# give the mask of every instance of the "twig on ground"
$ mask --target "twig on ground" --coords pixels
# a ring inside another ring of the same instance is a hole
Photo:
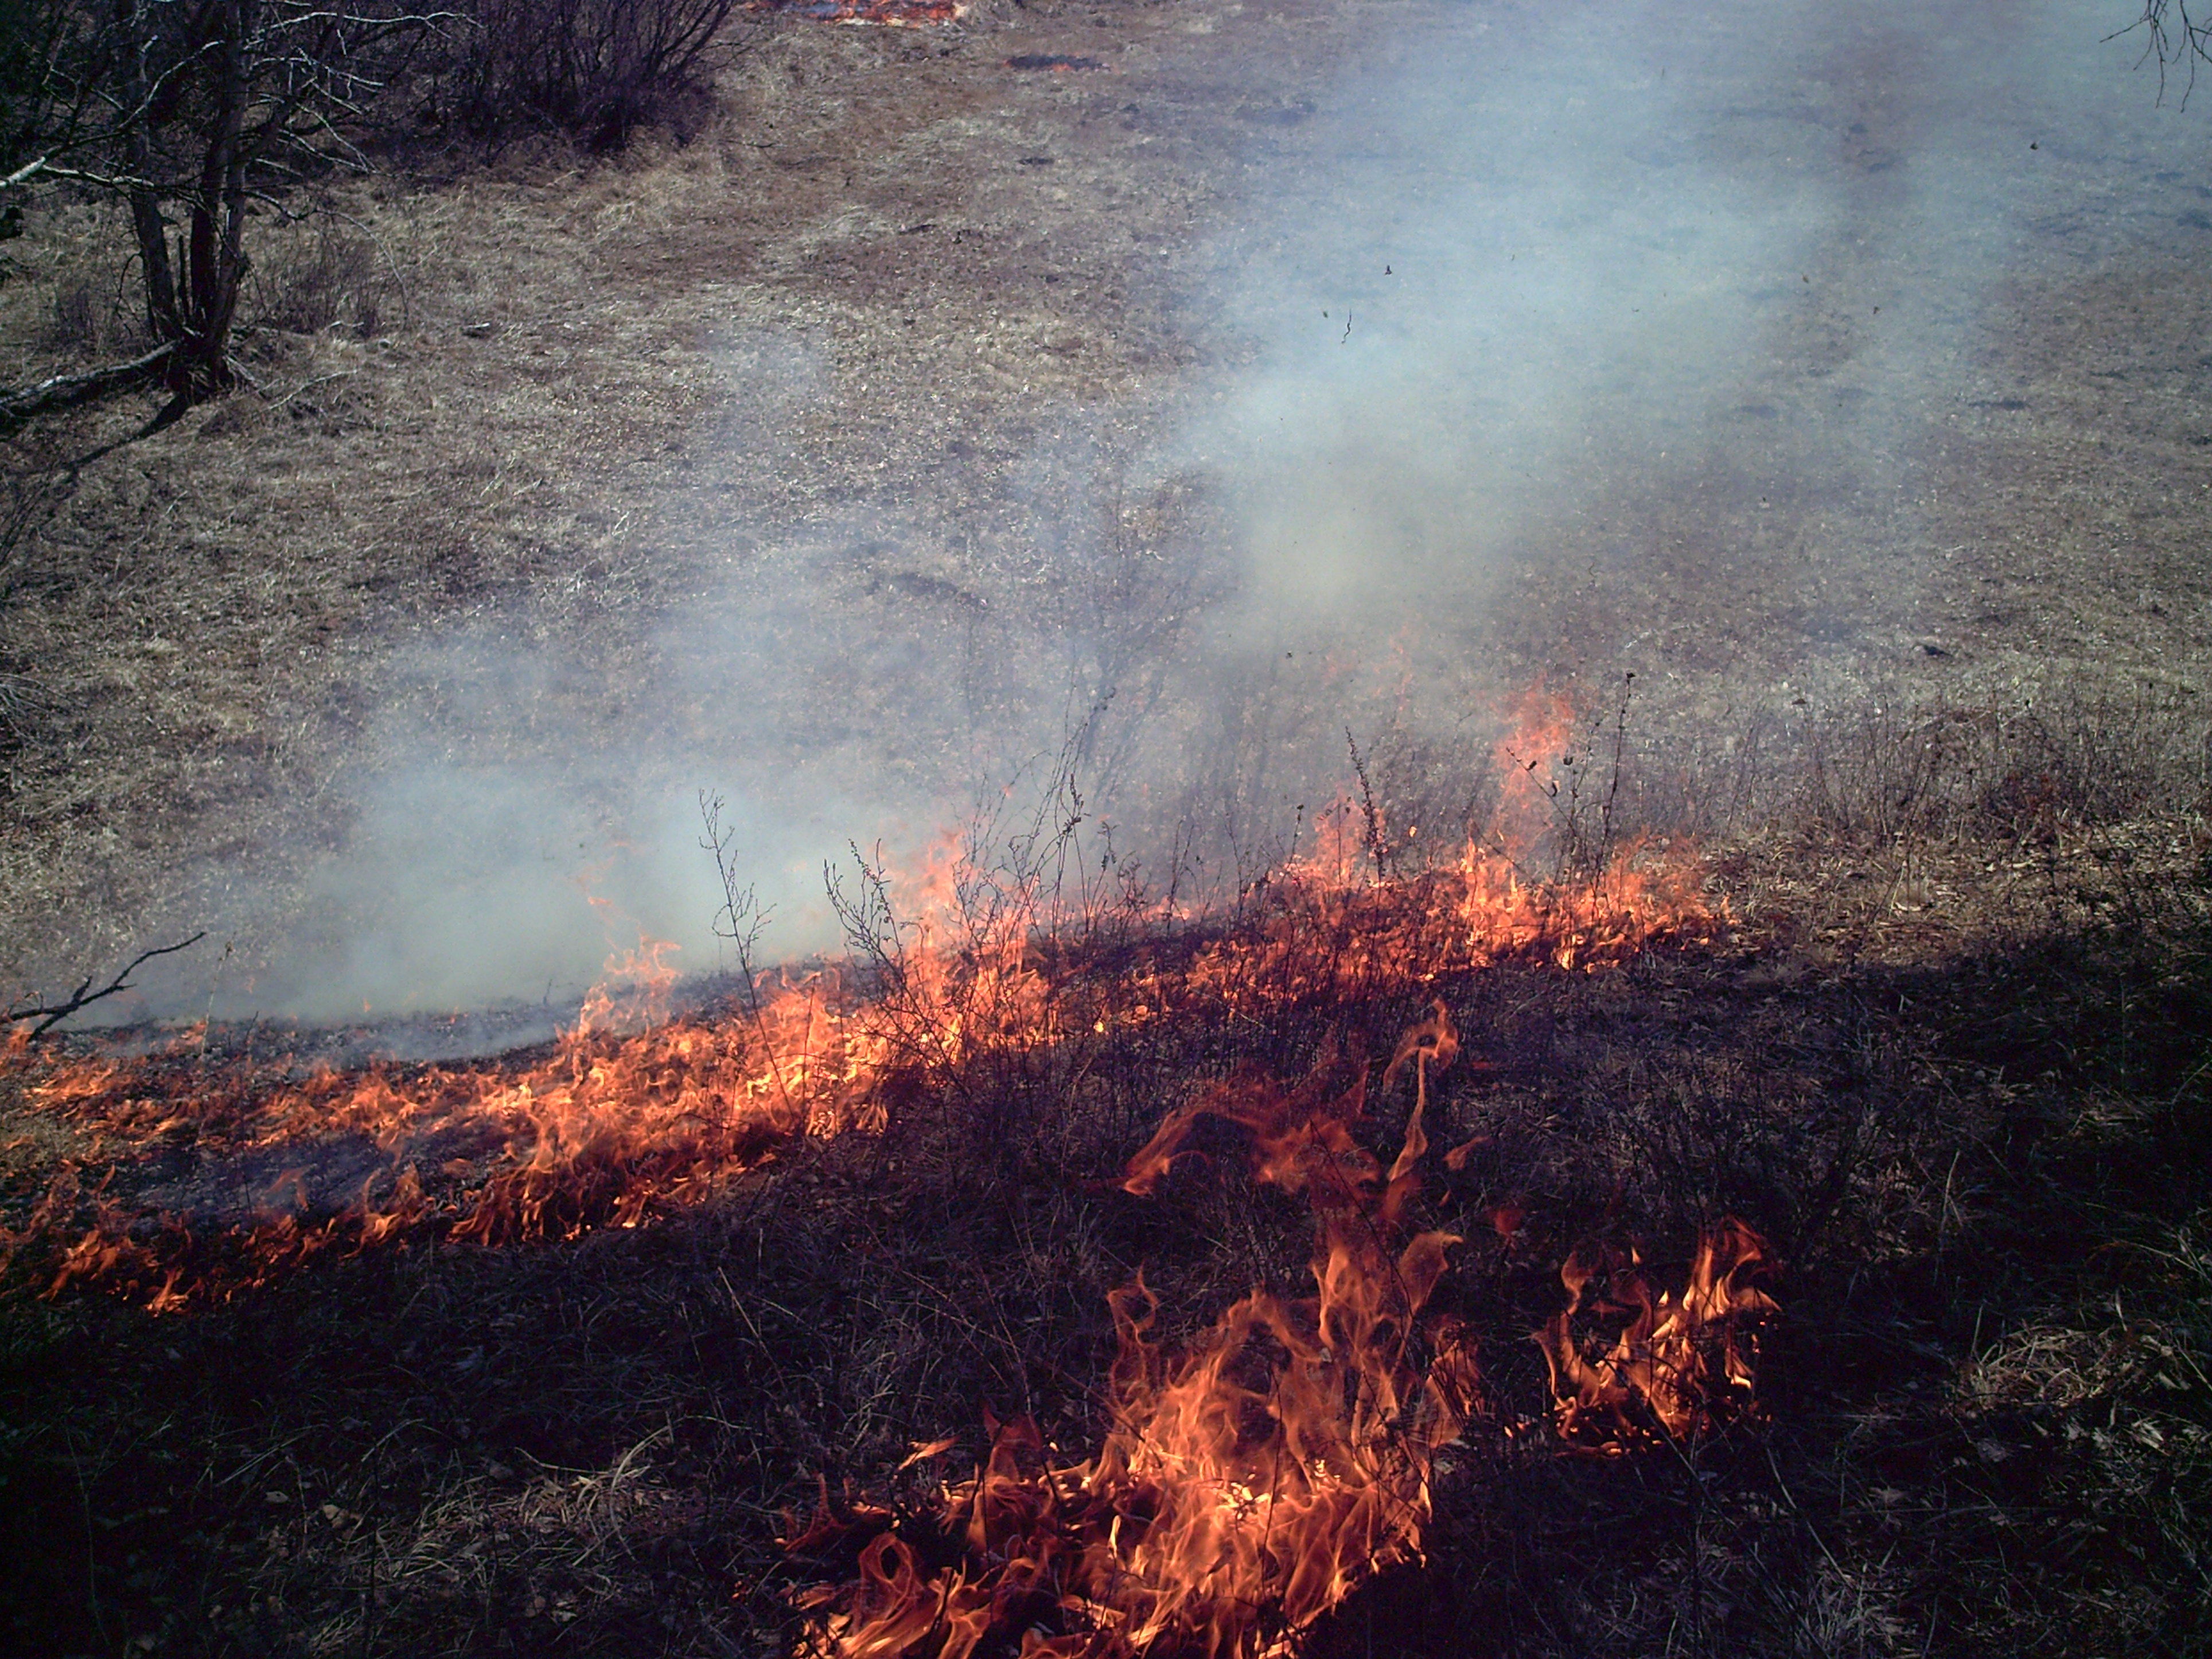
[[[301,394],[319,386],[339,380],[354,377],[356,371],[334,372],[310,379],[270,404],[272,410],[283,408]]]

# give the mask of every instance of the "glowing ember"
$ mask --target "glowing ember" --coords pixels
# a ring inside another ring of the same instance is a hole
[[[1387,1172],[1352,1137],[1365,1108],[1365,1071],[1343,1093],[1330,1093],[1331,1056],[1292,1091],[1251,1074],[1215,1086],[1170,1116],[1129,1164],[1126,1188],[1140,1196],[1154,1190],[1198,1118],[1212,1115],[1249,1130],[1256,1178],[1309,1199],[1317,1220],[1314,1297],[1293,1301],[1257,1289],[1236,1304],[1189,1352],[1170,1357],[1149,1340],[1157,1301],[1140,1279],[1110,1299],[1119,1344],[1108,1388],[1111,1427],[1098,1455],[1085,1463],[1057,1463],[1028,1421],[994,1425],[989,1461],[973,1478],[944,1486],[934,1514],[917,1527],[875,1508],[818,1519],[791,1547],[866,1532],[857,1582],[804,1595],[817,1620],[805,1651],[817,1659],[956,1658],[988,1648],[1036,1656],[1123,1656],[1185,1650],[1236,1659],[1287,1653],[1297,1635],[1376,1573],[1420,1554],[1436,1451],[1457,1437],[1476,1382],[1472,1347],[1449,1323],[1420,1320],[1455,1237],[1428,1231],[1392,1246],[1424,1150],[1427,1072],[1449,1063],[1457,1042],[1440,1003],[1434,1017],[1407,1035],[1383,1079],[1413,1070],[1417,1095],[1401,1151]]]
[[[1765,1243],[1749,1227],[1731,1217],[1705,1230],[1699,1239],[1684,1291],[1655,1295],[1636,1254],[1592,1261],[1577,1253],[1560,1269],[1571,1305],[1536,1337],[1550,1364],[1559,1433],[1570,1446],[1611,1455],[1665,1437],[1685,1440],[1752,1405],[1755,1369],[1755,1324],[1776,1307],[1771,1299],[1748,1283],[1771,1265]],[[1632,1316],[1608,1347],[1588,1358],[1572,1325],[1583,1311]]]

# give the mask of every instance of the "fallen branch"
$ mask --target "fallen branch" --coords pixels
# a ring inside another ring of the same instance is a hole
[[[80,374],[53,376],[32,386],[0,392],[0,429],[11,429],[33,418],[96,399],[111,392],[153,379],[177,348],[177,343],[170,341],[130,362]]]
[[[0,1018],[0,1024],[10,1026],[37,1020],[27,1036],[33,1042],[46,1034],[63,1020],[96,1002],[131,988],[128,976],[148,961],[185,950],[205,937],[204,929],[178,943],[147,950],[131,961],[105,988],[93,991],[89,975],[65,1000],[50,1006],[42,1000],[27,1006],[13,1005]]]

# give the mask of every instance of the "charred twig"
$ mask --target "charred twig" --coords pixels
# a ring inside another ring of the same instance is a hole
[[[738,885],[736,864],[730,853],[737,834],[734,827],[726,829],[722,823],[723,797],[702,793],[700,801],[705,832],[701,846],[714,860],[724,889],[725,904],[710,924],[716,933],[732,943],[737,953],[749,1011],[774,1076],[779,1097],[788,1105],[791,1096],[775,1043],[771,1039],[759,993],[759,973],[754,952],[774,907],[761,907],[754,884]]]
[[[1601,836],[1595,868],[1601,869],[1611,860],[1614,842],[1615,810],[1623,776],[1626,722],[1633,694],[1634,672],[1630,670],[1624,676],[1621,695],[1614,716],[1610,771],[1601,807]]]
[[[46,1034],[64,1019],[94,1003],[132,988],[128,976],[148,961],[185,950],[207,936],[203,929],[183,941],[143,951],[101,989],[92,990],[93,978],[88,975],[73,994],[59,1003],[47,1004],[43,1000],[27,1005],[14,1005],[0,1016],[0,1023],[11,1026],[36,1020],[27,1037],[33,1041]]]
[[[908,991],[906,937],[890,897],[890,878],[879,844],[873,864],[861,852],[856,842],[848,845],[857,874],[857,889],[848,892],[842,872],[835,863],[825,860],[823,867],[826,896],[846,935],[848,948],[880,976],[893,991],[902,995]]]

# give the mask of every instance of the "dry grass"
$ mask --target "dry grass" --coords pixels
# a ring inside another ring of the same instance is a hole
[[[779,580],[761,527],[893,539],[868,575],[892,598],[963,592],[1009,616],[1130,597],[1039,595],[1036,553],[1112,506],[1147,549],[1202,550],[1219,528],[1213,502],[1158,514],[1189,482],[1146,480],[1143,458],[1251,347],[1233,305],[1198,338],[1188,311],[1259,180],[1294,200],[1316,167],[1279,118],[1312,106],[1374,21],[1315,0],[1264,24],[1249,9],[1006,7],[948,33],[774,27],[722,76],[718,112],[687,135],[647,134],[618,162],[520,145],[489,170],[453,157],[331,190],[337,216],[294,226],[258,219],[246,364],[263,386],[88,468],[37,537],[0,544],[0,674],[14,676],[0,757],[0,983],[37,988],[225,916],[240,975],[267,956],[311,865],[342,845],[359,809],[352,785],[407,745],[506,747],[489,760],[561,767],[579,735],[688,720],[687,752],[714,742],[714,714],[637,708],[670,617],[720,609],[737,623],[753,590]],[[1721,841],[1772,820],[1775,775],[1831,720],[1832,811],[1855,821],[1918,810],[1859,798],[1844,749],[1873,708],[1943,710],[1961,729],[2020,722],[2045,676],[2112,703],[2114,738],[2139,682],[2185,701],[2204,595],[2191,528],[2212,453],[2191,440],[2197,404],[2151,371],[2193,359],[2207,308],[2196,264],[2021,274],[1992,328],[1984,410],[1931,441],[1929,520],[1844,547],[1782,545],[1844,507],[1814,498],[1753,513],[1741,479],[1593,475],[1501,558],[1494,599],[1450,653],[1496,680],[1466,696],[1641,664],[1642,815]],[[114,235],[93,207],[48,201],[9,250],[20,271],[0,291],[0,379],[82,365],[136,327]],[[434,643],[467,633],[562,667],[560,738],[462,731],[410,668]],[[10,448],[4,471],[23,489],[144,416],[134,407]],[[1019,76],[1002,65],[1018,52],[1109,52],[1112,75]],[[1081,465],[1038,458],[1041,437],[1066,433]],[[1667,569],[1643,573],[1621,550],[1665,547]],[[854,690],[854,725],[894,714]],[[2004,811],[2035,811],[2033,775]]]
[[[331,186],[328,217],[294,225],[258,219],[242,362],[260,385],[85,469],[37,535],[6,548],[0,670],[35,678],[52,702],[15,709],[1,771],[0,981],[38,987],[191,915],[226,908],[248,866],[262,911],[281,918],[303,870],[341,842],[356,805],[348,785],[393,757],[388,744],[467,742],[409,665],[420,649],[472,629],[563,665],[569,700],[556,736],[513,738],[514,763],[564,764],[578,738],[635,720],[654,638],[684,607],[730,603],[762,525],[837,524],[860,511],[848,467],[857,454],[896,511],[945,521],[917,527],[915,559],[972,535],[973,501],[1030,464],[1003,422],[1047,420],[1062,398],[1152,398],[1170,373],[1166,290],[1116,275],[1133,249],[1180,236],[1190,202],[1130,193],[1115,169],[1205,155],[1216,112],[1203,81],[1163,89],[1202,125],[1164,145],[1132,125],[1090,125],[1038,79],[1008,82],[995,33],[938,36],[781,27],[726,73],[719,118],[685,143],[652,132],[607,162],[536,143],[444,179],[391,176]],[[10,250],[21,269],[0,294],[0,380],[82,366],[130,332],[128,276],[99,209],[47,202]],[[122,404],[10,447],[4,471],[26,491],[55,485],[58,465],[131,431],[149,410]],[[1082,220],[1065,201],[1040,222],[1018,158],[1049,143],[1062,156],[1050,189],[1104,191],[1115,211]],[[820,358],[818,382],[795,401],[762,340]],[[240,963],[266,951],[265,922],[231,909]],[[1091,24],[1053,15],[1023,23],[1045,37]],[[1269,65],[1265,76],[1314,74],[1319,60]],[[1130,21],[1178,40],[1169,20]]]

